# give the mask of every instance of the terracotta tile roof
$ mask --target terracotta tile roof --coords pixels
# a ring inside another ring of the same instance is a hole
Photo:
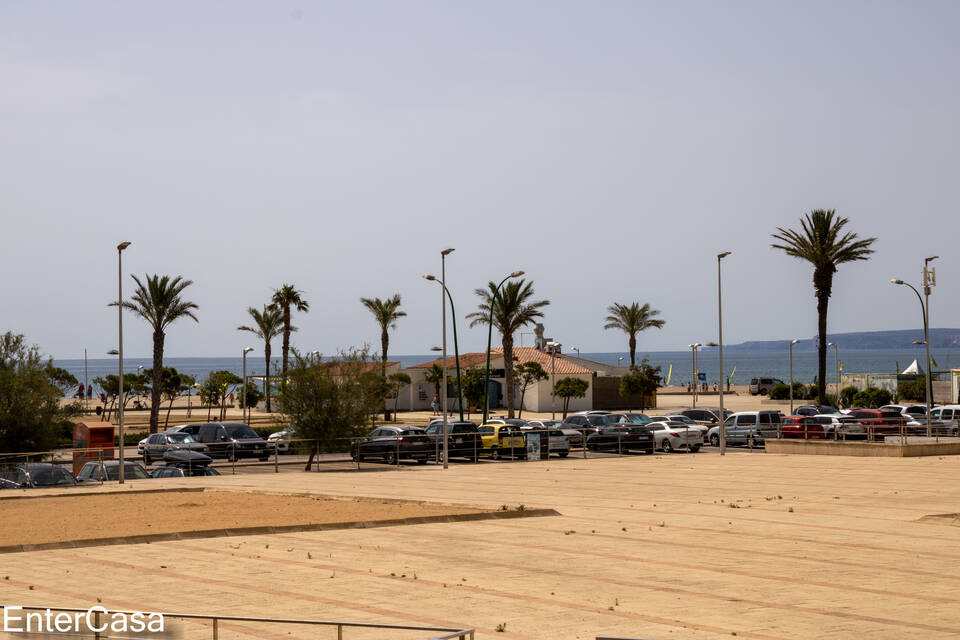
[[[533,347],[513,347],[513,358],[515,363],[524,363],[530,361],[534,361],[538,363],[549,373],[553,371],[552,356]],[[557,375],[582,374],[592,374],[593,370],[586,368],[567,359],[562,354],[556,356],[555,369]],[[502,348],[495,348],[490,351],[497,355],[502,356]]]
[[[337,376],[341,375],[341,361],[337,360],[323,361],[322,366],[330,370],[332,376]],[[379,371],[382,366],[382,361],[369,361],[364,363],[358,363],[360,366],[359,371],[366,372],[373,370]],[[399,367],[400,363],[399,362],[387,361],[386,368],[388,371],[392,368]]]
[[[459,358],[461,369],[466,369],[474,366],[485,365],[486,354],[482,352],[473,352],[471,353],[460,354]],[[443,357],[429,362],[413,365],[407,369],[430,369],[434,364],[443,366]],[[456,360],[454,356],[448,355],[446,362],[446,369],[456,369]],[[500,354],[496,354],[491,349],[491,357],[496,357]]]

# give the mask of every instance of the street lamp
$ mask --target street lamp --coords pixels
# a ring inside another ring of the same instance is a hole
[[[828,347],[833,346],[835,350],[836,372],[836,396],[837,408],[840,408],[840,396],[841,386],[840,375],[839,352],[839,348],[837,344],[832,342],[828,342]]]
[[[119,484],[124,484],[124,426],[123,421],[124,415],[122,399],[123,395],[123,349],[122,306],[123,301],[122,290],[122,251],[130,246],[131,242],[125,241],[117,245],[118,257],[118,330],[119,337],[118,348],[118,372],[119,396],[121,401],[118,413],[119,448],[119,465],[118,476]]]
[[[923,280],[924,293],[926,308],[927,330],[924,338],[928,345],[927,349],[929,354],[929,324],[930,310],[929,297],[932,286],[936,286],[936,278],[935,267],[928,269],[928,264],[940,256],[932,256],[924,259]],[[932,377],[933,373],[931,367],[932,359],[928,354],[927,380],[928,394],[931,405],[933,400],[932,385]],[[928,406],[928,415],[930,410]]]
[[[718,282],[718,336],[719,358],[720,383],[719,406],[719,416],[720,426],[719,430],[720,454],[725,455],[726,442],[725,433],[725,418],[723,401],[724,393],[723,343],[722,336],[722,298],[721,275],[721,263],[722,259],[730,255],[730,251],[725,251],[717,255],[718,267],[717,266]]]
[[[572,346],[570,349],[576,351],[578,355],[577,356],[579,360],[580,358],[580,348]]]
[[[490,354],[492,338],[493,315],[497,296],[501,286],[509,279],[522,276],[526,272],[518,270],[503,278],[495,288],[490,301],[490,307],[488,321],[488,338],[486,360],[483,417],[483,423],[486,423],[488,416],[489,404],[488,400],[489,388],[490,360]]]
[[[794,408],[793,385],[793,373],[792,350],[794,345],[800,342],[800,339],[794,339],[789,344],[789,372],[790,388],[789,392],[790,402],[790,414],[792,417]]]
[[[693,394],[692,398],[693,404],[693,408],[696,408],[696,404],[698,385],[699,384],[697,372],[697,349],[701,346],[701,343],[696,343],[688,345],[691,349],[692,367],[692,371],[691,378],[693,386]]]
[[[621,364],[624,359],[624,357],[622,356],[618,356],[618,368],[622,366]]]
[[[422,278],[437,282],[441,285],[442,312],[442,388],[441,393],[443,433],[443,468],[448,469],[449,450],[447,412],[448,411],[447,390],[446,314],[445,307],[448,298],[450,303],[454,337],[455,363],[457,369],[458,401],[458,406],[460,421],[463,422],[463,411],[461,378],[455,319],[455,309],[451,294],[445,284],[445,257],[455,249],[449,248],[441,251],[442,275],[440,280],[429,274],[424,274]]]
[[[556,374],[555,369],[555,358],[557,350],[561,347],[561,344],[554,341],[550,341],[545,344],[551,356],[551,360],[552,372],[551,376],[552,380],[551,403],[551,419],[555,420],[556,407],[555,384],[556,380],[555,379]]]
[[[915,292],[921,305],[924,327],[924,341],[926,345],[927,392],[926,394],[927,416],[927,437],[931,435],[931,420],[930,415],[932,408],[932,391],[931,368],[929,340],[929,328],[927,310],[922,297],[917,289],[908,283],[900,279],[891,279],[891,283],[899,285],[903,285],[907,286]],[[933,258],[927,259],[932,260]]]
[[[248,423],[246,403],[247,391],[247,384],[246,361],[247,354],[254,349],[251,347],[246,347],[242,349],[243,371],[242,370],[243,378],[243,387],[241,392],[242,410],[242,419],[244,423]]]
[[[460,370],[458,344],[455,316],[455,310],[453,301],[448,289],[434,276],[425,273],[422,277],[425,279],[437,282],[441,285],[450,303],[454,338],[455,364],[457,371],[458,397],[459,414],[461,423],[463,420],[463,407]],[[444,363],[443,367],[445,375],[446,367],[446,350],[442,347],[431,347],[431,351],[442,351]],[[446,384],[446,378],[444,375],[444,389]]]

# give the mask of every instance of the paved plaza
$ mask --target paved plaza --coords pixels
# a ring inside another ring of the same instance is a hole
[[[269,473],[205,478],[140,481],[127,487],[204,486],[230,490],[374,497],[487,507],[555,508],[559,516],[230,537],[0,554],[0,602],[86,607],[99,601],[110,608],[476,627],[479,638],[550,639],[595,637],[804,639],[819,638],[954,638],[960,636],[960,527],[919,521],[923,516],[960,511],[960,458],[880,459],[774,455],[733,450],[727,455],[680,454],[584,460],[575,458],[526,463],[407,467],[379,472]],[[220,638],[336,638],[335,630],[304,632],[237,625],[222,626]],[[350,630],[344,638],[427,638],[429,634],[389,635]],[[80,491],[126,491],[114,484]],[[184,638],[202,637],[198,628],[187,628]]]

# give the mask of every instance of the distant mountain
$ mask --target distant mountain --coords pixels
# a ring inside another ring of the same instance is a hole
[[[843,349],[870,349],[874,350],[915,348],[913,341],[923,339],[923,329],[859,332],[828,334],[828,341],[836,343]],[[960,347],[960,329],[930,329],[931,349],[939,349]],[[774,341],[750,341],[732,345],[724,345],[726,349],[749,351],[778,351],[788,348],[790,340],[776,340]],[[795,351],[816,351],[816,337],[803,339],[793,347]]]

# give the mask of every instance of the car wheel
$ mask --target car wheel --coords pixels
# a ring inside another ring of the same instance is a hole
[[[690,452],[696,453],[700,450],[701,446],[702,445],[691,445],[689,449]]]
[[[719,446],[720,442],[719,435],[717,434],[712,434],[710,437],[710,444],[713,446]]]
[[[491,456],[493,460],[501,460],[502,456],[500,451],[498,447],[493,447],[491,452]]]
[[[264,462],[268,461],[270,457],[268,454],[267,456],[263,456],[259,458],[259,461]]]
[[[393,465],[397,463],[397,457],[394,451],[388,451],[384,456],[384,462],[389,465]]]
[[[673,447],[668,437],[664,439],[661,446],[663,453],[670,453],[673,451]]]
[[[568,457],[569,453],[569,451],[559,451],[558,454],[560,458],[564,458]]]
[[[418,465],[424,465],[427,463],[427,459],[425,458],[418,458],[416,461]]]
[[[753,448],[757,448],[758,446],[756,439],[752,436],[748,439],[748,447]]]

